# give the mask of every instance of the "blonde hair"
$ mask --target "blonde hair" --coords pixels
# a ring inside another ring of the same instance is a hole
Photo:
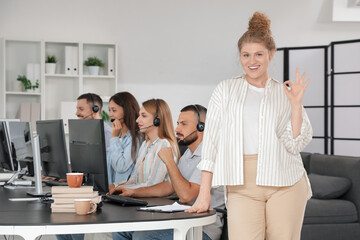
[[[145,109],[148,112],[154,115],[155,116],[157,110],[157,116],[160,120],[160,124],[158,127],[158,134],[159,138],[166,139],[168,140],[173,147],[173,149],[177,152],[177,156],[180,156],[174,129],[172,117],[170,109],[168,105],[164,100],[160,99],[151,99],[142,103],[142,105]],[[147,141],[148,140],[148,136],[145,136]]]
[[[276,48],[275,42],[272,36],[272,33],[270,29],[270,24],[271,22],[269,18],[264,14],[259,12],[255,12],[249,22],[248,30],[241,37],[238,42],[238,48],[240,53],[242,48],[245,43],[259,43],[264,44],[264,45],[269,51],[277,49]]]

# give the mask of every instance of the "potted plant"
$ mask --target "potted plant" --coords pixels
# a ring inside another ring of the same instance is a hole
[[[26,91],[34,91],[34,90],[39,88],[39,80],[36,80],[35,84],[33,85],[31,81],[28,79],[27,79],[25,75],[22,76],[20,75],[19,74],[17,80],[23,83],[23,85]]]
[[[96,57],[89,57],[84,63],[84,65],[88,67],[89,73],[91,75],[98,75],[100,67],[104,67],[104,63],[99,59]]]
[[[55,74],[56,66],[57,59],[56,58],[54,55],[48,55],[46,61],[45,65],[45,69],[47,74]]]

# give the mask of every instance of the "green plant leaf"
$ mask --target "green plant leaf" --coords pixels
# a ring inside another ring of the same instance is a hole
[[[96,57],[89,57],[85,62],[84,60],[84,65],[87,66],[95,66],[104,67],[104,65],[103,61],[99,59]]]
[[[27,79],[25,75],[18,75],[18,76],[17,80],[23,83],[25,90],[30,89],[35,89],[39,87],[39,80],[36,80],[36,81],[35,85],[32,85],[31,81],[28,79]]]
[[[56,63],[57,61],[56,56],[52,55],[48,55],[46,61],[46,63]]]
[[[102,109],[101,117],[102,115],[102,119],[106,122],[109,122],[110,121],[110,117],[109,117],[108,113],[103,110]]]

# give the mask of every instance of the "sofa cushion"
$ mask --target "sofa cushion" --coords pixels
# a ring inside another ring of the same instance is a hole
[[[308,175],[313,194],[313,198],[322,199],[335,199],[340,197],[347,191],[348,191],[351,186],[351,182],[349,179],[341,177],[329,176],[320,175],[316,174],[310,174]]]
[[[325,200],[317,199],[309,199],[306,207],[304,219],[304,224],[316,224],[339,223],[350,223],[358,221],[358,216],[356,206],[350,201],[338,199]]]
[[[310,161],[312,153],[306,152],[301,152],[300,155],[301,153],[301,157],[303,161],[304,167],[307,173],[309,174],[310,172]]]

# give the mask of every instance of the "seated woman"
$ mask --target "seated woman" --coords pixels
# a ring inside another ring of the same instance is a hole
[[[139,113],[139,116],[136,121],[138,123],[139,131],[145,134],[145,140],[142,144],[139,150],[134,171],[128,181],[121,182],[110,185],[110,194],[122,192],[117,187],[120,185],[125,186],[128,188],[137,188],[145,186],[150,186],[164,181],[167,177],[167,170],[165,165],[157,154],[162,148],[171,147],[173,148],[174,156],[174,161],[176,162],[179,155],[179,152],[173,126],[172,116],[169,108],[166,102],[161,99],[151,99],[143,103]]]
[[[140,106],[134,96],[128,92],[119,92],[111,97],[109,103],[109,115],[112,122],[112,137],[110,140],[110,145],[107,154],[107,161],[108,179],[109,183],[124,181],[128,180],[134,168],[135,164],[136,155],[139,148],[140,144],[143,139],[143,134],[137,131],[136,119],[138,118]],[[55,235],[58,240],[84,240],[84,234],[67,234],[65,235]]]
[[[140,108],[137,101],[133,95],[128,92],[119,92],[111,97],[109,103],[109,115],[112,122],[112,137],[110,140],[110,146],[108,150],[107,158],[108,178],[109,184],[117,182],[122,182],[128,180],[134,168],[137,152],[141,143],[143,134],[137,131],[136,119],[138,118]]]

